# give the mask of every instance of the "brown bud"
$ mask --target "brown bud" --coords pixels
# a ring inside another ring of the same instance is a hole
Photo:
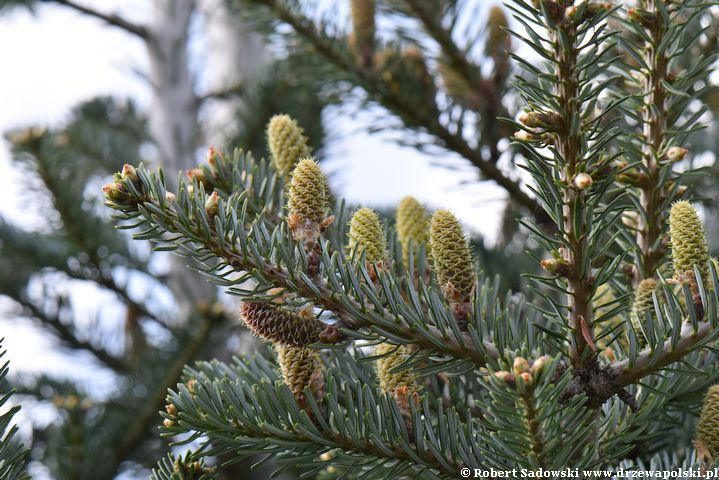
[[[541,373],[546,366],[552,359],[552,357],[548,355],[545,355],[535,360],[530,369],[531,375],[537,375]]]
[[[216,170],[216,166],[217,160],[220,155],[215,148],[211,146],[208,150],[206,157],[207,162],[211,170],[215,171]]]
[[[658,15],[655,13],[640,9],[634,8],[628,8],[627,15],[629,20],[642,26],[645,28],[652,30],[660,26],[661,21]]]
[[[514,377],[510,372],[506,371],[499,371],[494,373],[494,376],[500,380],[504,381],[508,384],[513,384],[515,380],[514,381]]]
[[[128,164],[124,164],[121,173],[121,178],[124,180],[129,180],[133,182],[137,181],[139,178],[136,169],[132,165]]]

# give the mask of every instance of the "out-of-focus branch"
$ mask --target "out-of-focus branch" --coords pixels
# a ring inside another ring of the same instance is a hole
[[[218,90],[207,92],[204,94],[198,96],[197,99],[198,104],[201,104],[208,100],[215,99],[228,99],[240,95],[244,93],[246,89],[244,83],[237,83]]]
[[[52,0],[56,3],[67,7],[84,14],[101,20],[110,25],[120,28],[145,40],[150,36],[147,30],[144,26],[135,24],[115,14],[107,14],[86,6],[81,5],[71,0]]]
[[[350,73],[357,79],[360,86],[377,98],[384,107],[403,118],[411,119],[412,123],[420,125],[430,134],[436,137],[445,148],[458,154],[470,161],[486,177],[504,188],[518,204],[541,216],[543,212],[538,202],[521,188],[518,182],[508,177],[493,161],[483,158],[480,150],[472,148],[459,133],[453,133],[434,115],[410,104],[404,99],[385,88],[382,79],[367,69],[361,67],[351,58],[338,52],[332,41],[320,33],[310,19],[296,15],[286,7],[284,3],[274,0],[255,0],[274,11],[278,18],[289,25],[312,45],[316,51],[340,69]]]
[[[114,455],[115,471],[120,465],[147,437],[145,432],[159,420],[158,412],[164,404],[168,389],[175,387],[181,377],[184,366],[192,361],[204,345],[212,331],[213,320],[209,318],[203,318],[200,328],[196,329],[195,334],[178,354],[175,360],[169,367],[165,376],[157,386],[156,390],[148,397],[143,410],[139,412],[134,423],[128,426],[127,433],[122,441],[118,445]]]
[[[73,331],[56,316],[49,316],[39,308],[31,302],[20,298],[13,298],[25,311],[29,316],[50,327],[59,339],[75,349],[83,350],[89,352],[102,363],[111,369],[119,373],[127,373],[130,367],[121,359],[111,354],[105,350],[77,337]]]

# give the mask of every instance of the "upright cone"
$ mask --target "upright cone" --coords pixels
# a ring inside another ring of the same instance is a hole
[[[419,251],[420,245],[428,243],[429,237],[429,225],[427,213],[423,206],[413,197],[407,196],[402,199],[398,206],[396,216],[396,230],[402,249],[403,261],[406,268],[409,268],[409,261],[410,253],[412,253],[415,259]]]
[[[466,331],[469,315],[471,311],[471,302],[476,280],[473,262],[467,241],[461,226],[455,216],[447,210],[438,210],[432,217],[430,227],[430,241],[433,260],[438,282],[451,308],[460,328]]]
[[[378,215],[372,210],[368,208],[361,208],[354,213],[350,221],[349,238],[349,242],[348,246],[350,255],[356,250],[358,255],[365,254],[365,258],[367,262],[373,264],[380,263],[386,260],[387,255],[383,229]]]
[[[709,460],[713,462],[719,456],[719,385],[715,385],[710,387],[705,397],[697,428],[697,439],[696,441],[697,449],[710,456]]]
[[[299,160],[311,156],[311,151],[307,138],[295,120],[288,115],[280,114],[272,117],[269,122],[267,128],[267,136],[268,144],[273,164],[278,173],[284,176],[290,174]]]
[[[707,285],[709,256],[705,232],[696,210],[688,201],[678,201],[672,205],[669,219],[673,266],[675,278],[681,281],[686,280],[688,276],[694,278],[693,270],[695,266],[699,269],[704,285]]]
[[[639,283],[635,292],[630,317],[632,325],[640,340],[644,343],[647,343],[643,333],[642,323],[646,318],[647,312],[654,310],[653,293],[658,289],[658,283],[654,278],[644,279]]]

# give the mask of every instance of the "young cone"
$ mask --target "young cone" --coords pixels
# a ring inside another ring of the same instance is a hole
[[[646,317],[648,310],[653,310],[654,306],[653,301],[653,292],[657,290],[659,284],[652,278],[644,279],[638,284],[635,294],[630,315],[633,328],[638,335],[639,339],[643,344],[646,340],[641,326]]]
[[[243,302],[240,308],[241,317],[248,328],[263,339],[278,344],[296,347],[303,347],[321,341],[321,335],[326,329],[326,325],[311,314],[299,314],[270,304],[254,302]]]
[[[417,381],[417,376],[409,369],[404,369],[400,371],[393,371],[406,360],[408,354],[406,346],[399,346],[387,343],[381,343],[375,347],[375,355],[383,355],[383,357],[377,359],[376,364],[377,375],[380,383],[380,388],[387,394],[394,396],[398,389],[402,392],[405,388],[408,392],[417,392],[419,388]]]
[[[687,201],[678,201],[671,206],[669,222],[674,274],[676,281],[692,281],[694,277],[694,267],[698,267],[703,283],[707,286],[709,256],[707,242],[704,229],[697,212],[693,206]]]
[[[291,173],[297,163],[300,159],[311,156],[311,150],[308,144],[308,139],[304,136],[302,127],[301,129],[296,121],[288,115],[280,114],[272,117],[269,122],[267,128],[267,134],[268,144],[273,164],[279,174],[285,176]]]
[[[287,223],[295,239],[302,242],[308,261],[308,274],[312,277],[319,273],[320,253],[320,248],[318,240],[322,232],[332,223],[333,217],[328,216],[330,208],[329,195],[327,181],[318,164],[311,158],[300,160],[293,172],[289,189],[288,212]]]
[[[450,305],[461,329],[466,331],[471,307],[471,300],[476,280],[473,262],[468,244],[461,226],[455,216],[447,210],[438,210],[432,217],[430,225],[430,242],[433,260],[438,282],[444,293],[446,299]]]
[[[318,351],[300,347],[294,347],[278,344],[275,346],[278,355],[277,358],[285,382],[300,405],[304,405],[304,392],[306,387],[310,388],[314,395],[318,400],[322,398],[324,386],[323,367]]]
[[[396,227],[397,233],[402,249],[403,261],[406,268],[409,268],[409,262],[410,252],[414,255],[415,261],[421,244],[426,244],[429,239],[429,225],[427,213],[423,206],[413,197],[407,196],[402,199],[398,206],[396,216]]]
[[[696,442],[697,450],[707,456],[709,456],[708,461],[713,462],[719,454],[719,385],[715,385],[710,387],[706,395],[697,427],[697,438]]]
[[[368,208],[361,208],[354,213],[350,221],[349,238],[349,242],[348,246],[350,255],[356,250],[358,255],[365,254],[366,261],[370,264],[380,264],[386,260],[386,247],[383,230],[378,215],[372,210]]]
[[[320,224],[326,219],[329,209],[329,201],[327,189],[327,181],[318,164],[312,158],[306,158],[299,162],[293,172],[289,190],[288,211],[288,218],[295,217],[303,222],[308,221]]]

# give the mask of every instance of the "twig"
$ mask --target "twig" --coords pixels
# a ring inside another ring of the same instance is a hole
[[[481,171],[483,175],[503,187],[516,202],[529,210],[535,215],[543,218],[544,212],[539,203],[522,189],[519,183],[505,175],[494,162],[483,158],[480,150],[474,149],[457,133],[453,133],[440,123],[437,117],[411,105],[399,96],[392,93],[383,87],[382,80],[350,59],[338,52],[332,43],[318,33],[316,28],[309,19],[297,17],[281,3],[274,0],[256,0],[275,11],[279,18],[288,24],[301,36],[308,40],[320,54],[341,69],[354,75],[364,89],[377,97],[386,108],[403,118],[410,118],[415,123],[420,125],[441,141],[445,148],[458,154],[468,160]]]
[[[120,28],[145,40],[147,40],[149,36],[147,29],[143,26],[135,24],[115,14],[107,14],[79,4],[71,0],[52,0],[56,3],[67,7],[89,16],[97,18],[102,20],[110,25]]]
[[[642,110],[643,132],[642,157],[648,181],[639,186],[640,202],[644,215],[639,215],[637,229],[636,240],[640,250],[640,257],[637,263],[641,264],[643,272],[636,265],[634,269],[634,283],[635,289],[643,278],[653,278],[666,254],[666,246],[660,240],[664,230],[663,191],[657,156],[663,147],[666,140],[667,119],[665,83],[671,83],[668,78],[667,53],[658,51],[667,32],[662,22],[655,28],[649,29],[648,36],[649,40],[645,42],[645,60],[647,67],[643,83],[642,99],[645,98]],[[660,19],[654,0],[645,4]]]
[[[76,349],[87,351],[108,367],[119,373],[127,373],[130,369],[128,365],[121,359],[96,346],[85,340],[79,339],[72,330],[57,317],[50,317],[29,301],[18,298],[13,298],[19,305],[23,307],[30,316],[40,322],[51,327],[54,331],[59,339]]]
[[[136,418],[135,422],[127,428],[127,433],[118,446],[114,456],[117,468],[146,438],[146,432],[159,418],[158,412],[163,406],[168,389],[174,387],[180,378],[185,365],[192,361],[204,345],[209,335],[212,331],[212,319],[203,318],[201,326],[193,338],[187,343],[169,368],[164,378],[159,383],[154,393],[146,399],[144,408]]]
[[[695,333],[691,322],[684,322],[676,347],[672,349],[672,339],[666,340],[662,346],[661,353],[657,354],[654,350],[648,348],[639,353],[634,363],[627,359],[615,363],[610,366],[610,371],[615,377],[615,382],[620,386],[624,386],[638,382],[642,378],[658,371],[670,364],[681,359],[685,355],[695,349],[697,345],[712,334],[717,335],[716,327],[709,321],[702,321]]]
[[[208,100],[213,99],[227,99],[241,95],[246,92],[245,83],[237,83],[214,91],[206,92],[205,94],[199,95],[196,99],[197,104],[201,104]]]

